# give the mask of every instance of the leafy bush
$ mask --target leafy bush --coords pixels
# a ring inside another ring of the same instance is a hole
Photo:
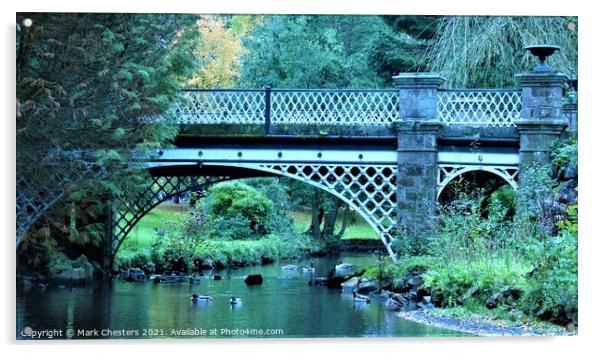
[[[563,167],[567,166],[571,164],[577,165],[578,157],[578,147],[576,139],[571,139],[567,141],[561,140],[559,139],[554,142],[552,146],[550,151],[550,155],[552,159],[552,166],[557,167]]]
[[[234,242],[229,240],[213,239],[203,241],[196,250],[194,254],[194,259],[201,260],[208,257],[221,266],[227,266],[231,265],[240,266],[272,262],[280,258],[285,258],[296,257],[304,253],[311,252],[315,250],[311,247],[306,235],[300,235],[296,240],[284,240],[277,236],[272,235],[255,240],[238,240]]]
[[[218,216],[211,221],[210,228],[208,234],[212,237],[236,240],[253,238],[257,236],[257,233],[253,232],[250,220],[242,215],[237,214],[229,217]]]
[[[209,198],[207,204],[209,220],[214,221],[220,217],[227,219],[233,219],[236,217],[242,217],[249,221],[249,227],[256,233],[266,234],[265,224],[269,213],[273,207],[273,203],[263,194],[252,187],[241,182],[235,181],[231,182],[226,182],[217,184],[209,189]]]
[[[510,286],[525,288],[525,281],[524,277],[530,268],[527,262],[517,260],[510,252],[501,252],[495,255],[477,260],[466,261],[458,260],[451,262],[440,262],[429,270],[423,275],[424,287],[432,289],[436,288],[442,292],[447,305],[455,305],[467,299],[484,305],[489,296],[505,287]],[[476,290],[471,298],[466,298],[470,290]]]
[[[77,258],[72,260],[63,253],[59,251],[54,251],[50,253],[50,259],[47,268],[50,278],[58,278],[61,272],[70,270],[74,268],[82,268],[87,271],[91,270],[93,267],[85,255],[81,255]]]
[[[119,268],[126,268],[137,267],[149,271],[154,271],[155,267],[153,260],[151,249],[142,249],[134,250],[126,248],[125,249],[121,249],[115,259],[115,265]]]
[[[464,193],[458,193],[458,199],[440,207],[440,224],[438,233],[432,242],[432,248],[433,254],[446,261],[461,259],[478,259],[484,254],[493,252],[499,249],[503,249],[508,242],[511,234],[510,223],[506,220],[507,208],[497,199],[491,199],[485,210],[483,209],[484,197],[482,193],[476,192],[471,195]],[[488,217],[483,217],[484,213]]]
[[[51,278],[58,278],[61,272],[69,270],[73,268],[71,261],[66,255],[61,252],[57,251],[50,252],[48,267],[47,265],[48,272]]]
[[[521,307],[524,311],[533,315],[555,317],[561,315],[571,316],[576,320],[578,309],[578,247],[577,234],[572,232],[568,229],[564,229],[558,237],[547,237],[544,242],[533,242],[529,248],[534,269],[530,274],[527,284],[527,289],[521,301]]]

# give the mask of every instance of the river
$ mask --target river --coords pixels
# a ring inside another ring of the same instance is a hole
[[[263,337],[388,337],[411,336],[452,336],[458,333],[407,321],[387,310],[377,298],[370,304],[356,304],[350,294],[343,294],[340,290],[308,286],[309,273],[281,270],[285,264],[309,265],[310,261],[315,262],[316,276],[325,276],[339,258],[323,257],[258,266],[215,271],[224,278],[219,281],[213,280],[211,272],[198,284],[178,284],[130,283],[117,280],[112,284],[105,283],[79,288],[49,288],[43,291],[36,289],[17,292],[17,338],[21,338],[23,328],[28,327],[33,331],[55,330],[54,338],[156,338]],[[349,253],[341,256],[343,261],[360,266],[376,262],[374,255]],[[247,274],[260,273],[264,278],[263,285],[249,287],[243,282]],[[213,296],[211,303],[193,304],[189,298],[194,293]],[[228,303],[231,296],[241,297],[243,304],[233,307]]]

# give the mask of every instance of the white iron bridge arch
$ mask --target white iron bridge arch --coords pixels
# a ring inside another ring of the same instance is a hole
[[[254,147],[209,146],[190,148],[177,148],[158,151],[156,158],[146,161],[146,167],[152,170],[174,170],[178,168],[187,168],[187,174],[155,176],[152,184],[134,200],[123,200],[114,206],[113,227],[116,241],[115,252],[133,227],[148,211],[169,197],[191,190],[203,190],[215,183],[236,178],[237,176],[211,173],[213,169],[226,168],[259,172],[259,175],[272,175],[288,177],[308,184],[335,195],[366,220],[369,225],[377,232],[392,259],[397,260],[393,243],[398,234],[397,221],[403,214],[398,214],[397,202],[398,154],[393,145],[389,148],[349,147],[344,148],[330,147]],[[469,171],[482,170],[498,175],[516,189],[519,159],[516,149],[493,148],[485,149],[450,147],[439,147],[438,158],[438,195],[456,177]]]

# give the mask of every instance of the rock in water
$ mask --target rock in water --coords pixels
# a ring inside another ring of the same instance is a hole
[[[222,279],[221,275],[214,275],[214,280],[221,280]]]
[[[248,285],[261,285],[263,282],[263,278],[261,274],[253,274],[246,277],[245,282]]]
[[[396,300],[392,298],[390,298],[386,300],[385,305],[388,310],[393,311],[400,311],[402,307],[402,304]]]

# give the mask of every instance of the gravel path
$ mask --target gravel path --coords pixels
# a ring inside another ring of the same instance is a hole
[[[436,316],[424,310],[418,310],[414,311],[402,312],[399,315],[405,319],[415,322],[442,328],[472,334],[478,336],[544,336],[573,335],[577,332],[570,333],[562,332],[554,332],[551,330],[547,330],[524,326],[505,326],[498,322],[490,322],[483,320],[467,320],[450,317]]]

